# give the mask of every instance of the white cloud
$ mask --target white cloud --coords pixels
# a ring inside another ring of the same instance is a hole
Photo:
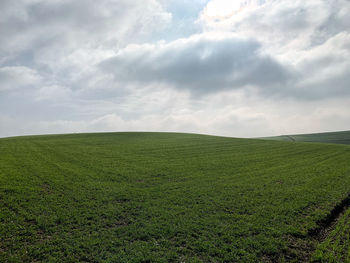
[[[10,90],[14,90],[22,88],[29,88],[39,84],[40,83],[42,78],[41,78],[37,72],[29,68],[21,66],[17,66],[15,67],[0,67],[0,92],[3,91]]]
[[[71,90],[65,87],[58,86],[52,85],[54,86],[46,86],[42,87],[38,90],[35,98],[39,101],[44,100],[58,100],[66,98],[70,96],[72,92]]]
[[[3,125],[0,129],[0,136],[42,133],[104,132],[129,131],[170,131],[214,134],[226,136],[248,137],[320,131],[343,130],[347,129],[350,118],[348,107],[350,102],[349,98],[310,102],[306,104],[304,102],[291,100],[277,101],[270,99],[263,100],[259,97],[248,97],[239,91],[228,91],[208,97],[203,97],[199,100],[190,98],[176,91],[168,92],[160,89],[157,94],[149,94],[134,101],[133,107],[127,102],[123,105],[112,104],[108,106],[101,104],[101,108],[94,117],[91,113],[100,107],[90,104],[78,106],[86,113],[74,119],[57,118],[37,121],[18,116],[0,116],[0,120]]]
[[[209,21],[213,21],[215,23],[221,22],[238,14],[242,12],[246,12],[256,8],[263,4],[264,4],[265,0],[240,0],[234,1],[218,0],[214,0],[209,2],[205,8],[202,13],[203,18]]]
[[[226,1],[212,0],[202,12],[199,20],[202,24],[205,30],[214,31],[236,32],[241,35],[246,36],[253,37],[264,45],[265,50],[275,55],[293,61],[300,50],[304,50],[324,42],[330,37],[340,32],[349,30],[349,19],[344,15],[344,10],[350,10],[350,5],[349,1],[343,0],[335,0],[327,1],[319,0],[303,1],[299,0],[295,1],[281,1],[277,0],[263,1],[241,1],[235,2],[240,4],[240,12],[234,12],[219,19],[208,15],[208,8],[214,7],[226,9]]]

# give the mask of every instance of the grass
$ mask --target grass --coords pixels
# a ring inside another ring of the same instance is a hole
[[[350,131],[343,131],[339,132],[335,132],[319,133],[310,134],[290,135],[284,135],[272,137],[267,137],[262,139],[273,140],[285,141],[298,142],[310,142],[323,143],[344,144],[350,144]]]
[[[282,141],[295,142],[308,142],[325,143],[346,144],[350,144],[350,131],[343,131],[339,132],[332,132],[316,133],[306,134],[288,135],[284,135],[272,137],[267,137],[261,139],[270,140]]]
[[[287,142],[228,138],[189,134],[159,133],[107,133],[100,134],[62,135],[23,137],[0,139],[0,262],[82,262],[272,262],[299,261],[303,256],[302,246],[311,247],[316,245],[307,233],[317,227],[317,222],[326,216],[333,207],[348,195],[350,180],[350,147],[346,145],[291,143]]]
[[[338,222],[334,225],[332,230],[328,236],[317,246],[317,249],[312,258],[313,263],[314,262],[334,263],[341,262],[350,262],[350,208],[345,213],[345,214],[340,217]]]

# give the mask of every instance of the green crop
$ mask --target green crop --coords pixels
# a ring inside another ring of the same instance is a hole
[[[310,134],[288,135],[284,135],[272,137],[267,137],[262,139],[273,140],[285,141],[298,142],[310,142],[323,143],[344,144],[350,144],[350,131],[343,131],[339,132],[335,132],[319,133]]]
[[[345,214],[340,217],[338,222],[335,223],[331,228],[325,239],[318,245],[317,249],[312,258],[313,262],[335,263],[342,262],[350,262],[350,208],[345,213]]]
[[[311,253],[303,248],[313,249],[316,244],[309,234],[336,204],[348,196],[350,181],[350,147],[346,145],[315,144],[228,138],[189,134],[161,133],[107,133],[96,134],[37,136],[0,139],[0,262],[228,262],[271,262],[298,261]]]

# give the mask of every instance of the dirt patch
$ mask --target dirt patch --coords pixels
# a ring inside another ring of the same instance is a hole
[[[106,228],[112,229],[121,227],[129,225],[129,223],[130,223],[128,219],[124,218],[120,218],[122,219],[115,221],[117,222],[110,223],[106,225]]]
[[[45,194],[51,194],[53,193],[53,189],[52,188],[48,183],[45,183],[41,185],[41,192]]]

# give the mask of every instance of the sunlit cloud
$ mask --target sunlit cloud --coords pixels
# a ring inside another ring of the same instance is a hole
[[[219,22],[228,19],[237,14],[243,12],[247,11],[252,10],[265,3],[265,0],[240,0],[234,1],[218,0],[214,0],[209,2],[201,14],[202,18],[211,21]]]

